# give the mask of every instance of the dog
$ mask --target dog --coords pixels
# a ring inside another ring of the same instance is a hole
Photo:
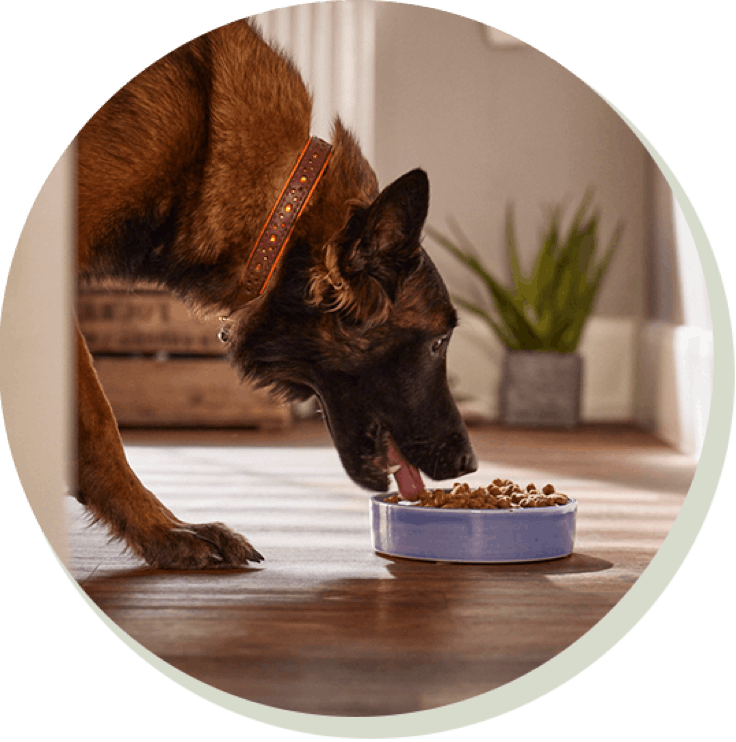
[[[474,471],[476,462],[467,431],[447,386],[446,351],[457,318],[443,281],[420,242],[429,202],[428,178],[421,169],[411,171],[382,190],[353,136],[336,117],[330,144],[310,139],[311,98],[294,64],[264,41],[257,28],[247,18],[214,30],[173,51],[130,81],[89,120],[77,137],[78,276],[82,285],[110,278],[163,286],[198,310],[224,317],[222,335],[230,361],[241,377],[295,402],[317,396],[345,472],[362,488],[385,492],[389,487],[388,445],[396,445],[408,463],[434,479],[449,479]],[[94,370],[92,359],[77,325],[78,433],[76,498],[127,547],[155,569],[195,569],[244,566],[263,558],[247,539],[221,523],[193,524],[182,522],[143,486],[128,464],[114,415]],[[306,162],[318,165],[302,203],[291,208],[290,195],[301,186],[297,167]],[[266,282],[259,286],[259,256],[271,248],[270,239],[282,252],[262,265]]]

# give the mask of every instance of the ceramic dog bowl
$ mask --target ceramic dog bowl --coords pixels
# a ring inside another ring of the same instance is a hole
[[[508,563],[556,559],[569,555],[573,551],[576,523],[577,501],[570,499],[566,505],[505,510],[439,509],[403,504],[391,504],[384,501],[390,494],[371,497],[370,508],[373,547],[380,554],[419,560],[474,563]]]

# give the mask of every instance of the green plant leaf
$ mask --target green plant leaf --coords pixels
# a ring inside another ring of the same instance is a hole
[[[465,233],[464,233],[456,219],[448,218],[448,225],[459,243],[460,248],[467,254],[472,255],[478,262],[482,262],[481,256]]]
[[[480,256],[457,224],[453,230],[458,236],[462,247],[436,230],[427,227],[428,234],[482,280],[493,302],[498,318],[473,303],[459,297],[453,297],[457,305],[483,318],[508,348],[574,352],[580,340],[583,328],[593,309],[598,291],[623,232],[623,223],[618,224],[601,261],[594,265],[599,236],[600,214],[596,212],[586,218],[593,197],[592,189],[587,190],[562,241],[560,224],[561,210],[559,205],[552,210],[532,272],[526,279],[521,269],[512,206],[506,208],[506,244],[514,285],[512,289],[505,288],[485,269]]]
[[[599,289],[624,230],[623,224],[619,223],[616,228],[602,260],[596,267],[591,281],[586,282],[585,289],[577,294],[574,320],[569,326],[566,332],[561,333],[558,342],[570,349],[562,352],[573,352],[577,349],[585,323],[592,312]]]
[[[463,299],[456,295],[451,295],[453,303],[469,312],[482,318],[496,333],[503,344],[512,349],[522,349],[517,340],[501,325],[494,320],[489,313],[476,305]]]
[[[512,275],[516,291],[516,298],[521,300],[529,304],[531,308],[535,308],[536,290],[532,282],[525,278],[522,273],[518,257],[517,244],[514,221],[513,205],[508,205],[506,212],[506,239],[509,262],[511,267]]]
[[[541,343],[525,314],[523,301],[516,298],[505,288],[484,268],[479,259],[461,249],[445,236],[431,227],[427,227],[427,233],[461,262],[473,271],[485,284],[492,298],[501,317],[509,331],[526,348],[535,349],[541,347]]]
[[[580,276],[585,276],[588,264],[595,250],[597,235],[597,214],[584,223],[584,217],[589,207],[593,192],[589,190],[584,197],[574,217],[564,242],[559,248],[556,258],[552,279],[546,287],[545,300],[561,320],[555,323],[554,338],[560,337],[562,328],[566,324],[562,319],[570,304],[574,304],[579,296]],[[556,215],[553,221],[558,220]]]
[[[575,259],[578,272],[582,275],[587,275],[589,267],[595,253],[598,241],[598,232],[599,216],[595,213],[580,234],[581,238],[577,250],[577,254]]]
[[[566,243],[570,241],[572,237],[580,232],[580,228],[586,213],[588,210],[592,202],[594,194],[594,190],[589,187],[585,192],[580,204],[574,215],[567,234]]]
[[[596,291],[593,287],[589,287],[584,296],[580,297],[576,304],[575,310],[570,316],[570,321],[564,325],[560,326],[553,340],[561,352],[574,352],[577,348],[584,326],[592,309]]]
[[[543,238],[542,244],[530,282],[534,293],[534,309],[536,314],[539,318],[549,307],[549,300],[553,293],[555,276],[556,260],[559,244],[559,223],[560,211],[557,207],[552,213],[549,226]]]

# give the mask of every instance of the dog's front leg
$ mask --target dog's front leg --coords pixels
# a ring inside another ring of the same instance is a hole
[[[190,524],[180,521],[143,485],[128,464],[112,409],[102,389],[83,336],[77,325],[78,445],[77,457],[78,463],[77,497],[91,512],[96,519],[105,523],[115,537],[123,540],[130,549],[153,567],[173,569],[195,569],[242,566],[251,561],[261,561],[262,557],[244,537],[220,523]]]

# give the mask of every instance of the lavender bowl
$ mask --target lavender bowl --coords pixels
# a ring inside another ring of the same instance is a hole
[[[411,559],[441,562],[484,563],[506,563],[549,560],[567,556],[573,551],[576,523],[577,501],[571,499],[564,505],[506,510],[439,509],[403,504],[393,504],[384,502],[390,493],[371,497],[370,512],[373,548],[380,554]]]

